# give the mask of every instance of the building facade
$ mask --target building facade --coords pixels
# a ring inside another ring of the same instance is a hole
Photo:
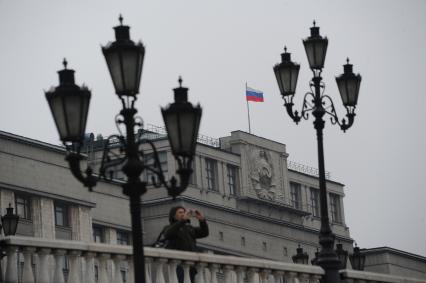
[[[143,197],[144,244],[152,244],[163,226],[167,224],[169,207],[177,204],[202,210],[206,214],[210,227],[210,236],[198,243],[204,250],[220,253],[273,259],[290,262],[299,244],[309,253],[311,258],[318,247],[319,213],[319,194],[316,174],[302,172],[301,168],[290,169],[285,145],[240,131],[218,140],[206,140],[198,144],[190,187],[175,201],[170,200],[164,189],[151,186]],[[89,241],[114,244],[131,244],[131,229],[128,198],[122,194],[120,184],[124,177],[117,169],[111,172],[114,182],[99,182],[91,193],[72,176],[64,159],[65,152],[63,148],[7,133],[0,132],[0,155],[0,203],[2,212],[11,203],[21,217],[17,234],[21,235],[54,239]],[[345,222],[343,201],[344,195],[342,184],[329,180],[327,185],[329,190],[330,218],[338,240],[348,249],[353,245]],[[157,147],[162,168],[168,178],[175,172],[176,165],[166,138],[158,133],[148,132]],[[87,163],[95,167],[99,165],[104,141],[100,136],[96,140],[89,134],[86,149],[88,156]],[[150,154],[147,150],[146,161],[150,163]],[[152,177],[148,174],[143,177],[149,182]]]

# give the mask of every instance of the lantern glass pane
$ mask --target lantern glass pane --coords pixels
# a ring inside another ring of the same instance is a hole
[[[169,141],[172,148],[173,153],[175,153],[181,146],[180,138],[179,133],[179,122],[177,113],[173,111],[174,112],[167,110],[163,110],[163,117],[166,128]]]
[[[200,119],[200,116],[196,110],[197,109],[191,109],[179,115],[181,116],[181,126],[182,146],[181,150],[182,154],[188,155],[189,156],[194,154],[196,140],[197,138]]]
[[[108,50],[108,51],[104,53],[110,73],[116,92],[116,93],[120,93],[122,92],[124,88],[124,84],[123,79],[121,66],[120,53],[118,50],[111,50],[113,51]]]
[[[57,127],[60,137],[61,140],[67,139],[65,138],[68,137],[68,133],[66,124],[66,120],[64,108],[63,101],[62,97],[57,95],[51,95],[49,101],[49,103],[53,117]]]
[[[74,137],[78,138],[84,135],[84,129],[82,133],[81,125],[82,123],[81,121],[83,117],[82,112],[82,107],[84,98],[77,95],[69,95],[64,98],[65,108],[65,116],[68,122],[68,134],[70,137]]]
[[[140,74],[139,69],[140,62],[139,57],[139,52],[135,49],[126,49],[122,51],[123,69],[124,87],[124,91],[130,94],[134,94],[138,93],[139,89]]]
[[[299,67],[298,65],[296,69],[296,67],[292,68],[291,73],[291,84],[290,89],[292,93],[295,93],[296,88],[297,84],[298,75],[299,71]]]
[[[352,76],[354,77],[347,77],[337,80],[337,82],[342,101],[345,106],[356,106],[358,97],[360,81],[357,76]]]
[[[305,41],[304,44],[305,49],[307,56],[310,67],[310,68],[314,68],[316,66],[315,61],[315,57],[314,44],[310,41]]]

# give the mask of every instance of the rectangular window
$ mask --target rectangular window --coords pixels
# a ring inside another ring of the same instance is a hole
[[[227,167],[227,181],[228,191],[229,195],[236,195],[236,194],[238,187],[238,167],[233,165],[228,164]]]
[[[320,217],[320,194],[318,189],[314,188],[310,188],[311,199],[310,197],[311,203],[312,215],[315,217]]]
[[[205,161],[206,165],[206,169],[207,189],[209,190],[218,191],[217,182],[217,163],[216,161],[212,159],[206,158]]]
[[[18,216],[22,219],[31,220],[31,201],[30,197],[26,196],[19,195],[15,195],[15,202],[16,212]]]
[[[105,241],[104,237],[103,228],[99,226],[95,225],[92,227],[93,235],[93,241],[97,243],[104,243]]]
[[[301,184],[292,182],[290,182],[290,198],[291,206],[297,209],[301,209],[302,208],[301,201]]]
[[[340,201],[340,196],[336,194],[330,193],[329,196],[330,202],[331,218],[332,222],[341,223],[342,223],[342,219]]]
[[[246,244],[246,240],[244,236],[242,236],[241,239],[241,246],[243,246],[243,248]]]
[[[158,154],[159,164],[166,180],[168,180],[168,169],[167,156],[167,152],[165,151],[159,151]],[[146,180],[148,184],[152,184],[152,178],[158,182],[158,178],[156,174],[153,172],[147,169],[146,172]],[[146,154],[144,159],[147,165],[153,166],[155,163],[154,154],[152,153],[148,153],[150,154]],[[159,171],[159,168],[154,168],[154,170]]]
[[[198,184],[197,183],[196,176],[195,157],[194,155],[194,158],[191,163],[190,166],[190,167],[192,170],[192,172],[189,179],[189,184],[194,185]]]
[[[130,239],[129,232],[120,230],[117,230],[117,244],[122,245],[130,245]]]
[[[62,226],[69,227],[69,215],[68,211],[69,207],[66,204],[62,203],[55,203],[54,207],[55,215],[55,224],[58,226]]]
[[[128,282],[127,277],[127,271],[122,269],[121,271],[120,269],[122,280],[123,283],[127,283]]]

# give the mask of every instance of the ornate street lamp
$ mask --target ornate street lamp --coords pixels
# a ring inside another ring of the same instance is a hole
[[[110,172],[120,167],[127,178],[122,186],[124,195],[129,195],[133,243],[133,256],[135,271],[135,282],[145,282],[145,263],[143,245],[141,218],[141,196],[147,191],[147,182],[141,180],[141,175],[146,169],[158,178],[152,178],[153,185],[157,187],[163,186],[173,198],[179,195],[187,188],[192,171],[192,164],[202,111],[198,104],[195,108],[188,100],[188,88],[182,87],[182,79],[179,77],[179,87],[174,89],[174,102],[162,110],[164,120],[170,145],[178,164],[177,172],[180,181],[173,177],[166,181],[156,148],[151,140],[143,138],[143,126],[142,119],[135,116],[138,110],[134,107],[137,99],[142,70],[145,49],[141,42],[136,44],[130,39],[129,26],[124,26],[120,15],[120,25],[114,27],[116,40],[102,48],[115,89],[116,93],[122,104],[122,109],[115,120],[117,127],[125,127],[125,134],[113,135],[106,140],[101,165],[97,176],[93,175],[93,170],[89,165],[83,174],[79,163],[84,159],[80,152],[83,144],[85,129],[91,94],[87,87],[76,85],[74,81],[74,71],[67,69],[67,63],[64,59],[64,69],[59,72],[59,86],[46,92],[46,96],[61,139],[67,150],[66,159],[74,176],[90,190],[95,186],[99,178],[111,180]],[[151,147],[153,162],[147,159],[147,155],[142,149],[142,144],[147,144]]]
[[[0,225],[0,229],[3,228],[4,235],[7,236],[12,236],[16,234],[19,218],[19,216],[13,213],[13,208],[9,202],[9,206],[10,207],[6,208],[6,213],[5,215],[1,217],[2,225]]]
[[[335,251],[341,263],[341,269],[346,269],[348,256],[348,251],[344,250],[342,245],[343,244],[340,243],[336,244],[336,249]]]
[[[366,256],[360,252],[360,248],[355,244],[354,251],[353,249],[353,254],[349,255],[349,258],[353,269],[356,270],[360,270],[360,271],[364,270]]]
[[[274,71],[281,95],[282,95],[287,112],[295,123],[299,123],[302,118],[308,120],[310,111],[314,117],[314,126],[317,136],[319,177],[320,197],[321,226],[320,230],[319,241],[321,248],[315,262],[325,270],[325,282],[340,282],[339,270],[341,266],[339,258],[334,250],[334,246],[335,236],[331,230],[329,221],[324,160],[323,139],[323,131],[325,123],[323,119],[324,115],[331,115],[331,124],[338,124],[344,132],[351,127],[354,121],[355,111],[359,90],[361,80],[361,76],[353,74],[352,66],[347,59],[347,65],[344,65],[344,73],[338,77],[336,79],[342,99],[347,111],[347,119],[339,120],[332,100],[329,96],[324,94],[325,85],[322,81],[321,75],[324,64],[328,42],[327,38],[320,36],[319,27],[315,26],[315,21],[314,25],[311,29],[311,35],[303,41],[310,68],[313,73],[313,77],[310,83],[311,91],[305,94],[301,112],[293,111],[293,99],[295,92],[299,68],[298,64],[292,62],[286,48],[281,56],[283,61],[273,67]]]
[[[299,243],[297,250],[296,248],[296,255],[293,255],[292,258],[293,262],[297,264],[303,264],[307,265],[308,264],[309,256],[306,252],[303,251],[303,247],[302,249]]]

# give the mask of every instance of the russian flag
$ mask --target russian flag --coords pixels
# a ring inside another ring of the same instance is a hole
[[[264,92],[248,87],[246,87],[246,100],[249,101],[260,102],[264,102],[263,93]]]

